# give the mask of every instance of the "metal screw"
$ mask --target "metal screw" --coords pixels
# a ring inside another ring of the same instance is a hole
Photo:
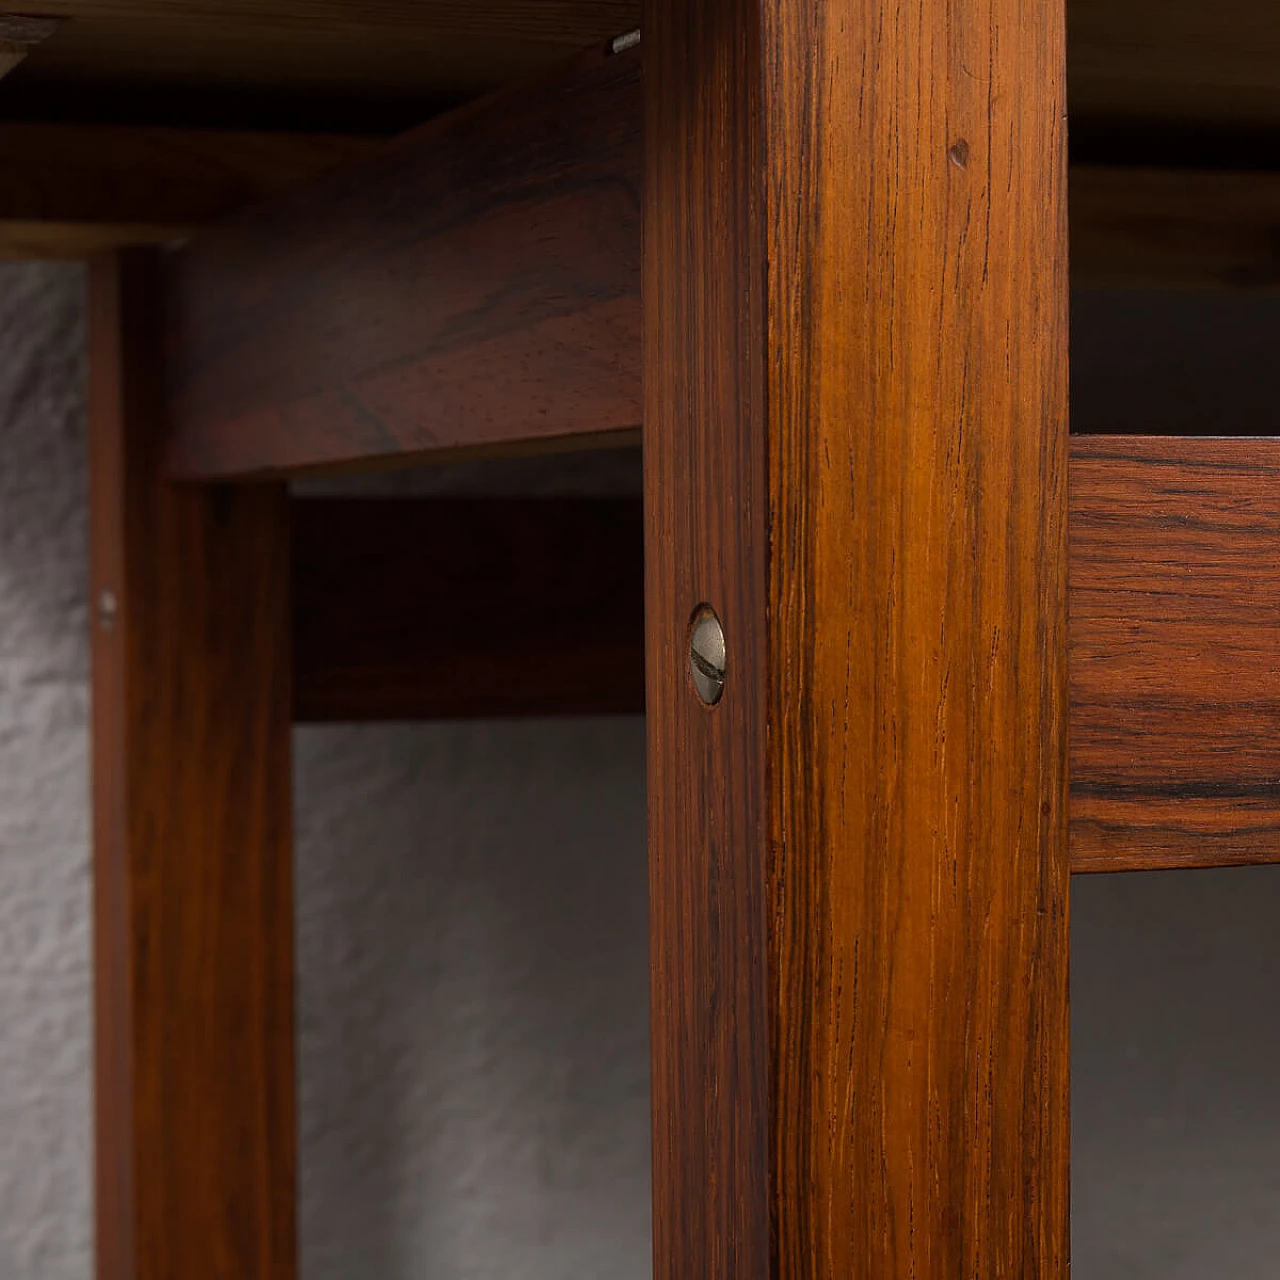
[[[639,46],[641,42],[641,29],[634,29],[617,37],[611,41],[610,52],[614,55],[618,55]]]
[[[98,620],[100,628],[104,631],[110,631],[114,629],[118,608],[117,598],[112,591],[105,589],[100,592],[98,599]]]
[[[689,636],[689,661],[691,678],[699,697],[708,706],[716,705],[723,695],[727,669],[727,660],[725,636],[718,616],[709,605],[703,605],[696,610],[691,621]]]

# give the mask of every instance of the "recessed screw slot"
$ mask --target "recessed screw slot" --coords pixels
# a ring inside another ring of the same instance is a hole
[[[716,612],[708,605],[702,605],[694,612],[689,631],[689,669],[694,688],[705,705],[714,706],[721,700],[724,691],[727,669],[727,653],[724,632]]]

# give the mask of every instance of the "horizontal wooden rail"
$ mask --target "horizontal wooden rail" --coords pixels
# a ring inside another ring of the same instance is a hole
[[[639,499],[305,499],[294,501],[295,719],[302,721],[360,721],[639,712],[644,704],[643,549]]]
[[[1080,437],[1072,439],[1070,517],[1071,848],[1074,871],[1214,866],[1280,861],[1280,441]],[[309,499],[294,502],[295,714],[298,720],[381,720],[641,712],[645,705],[641,509],[637,499],[431,499]]]
[[[420,128],[359,163],[287,192],[218,228],[207,230],[169,260],[171,470],[188,479],[221,479],[476,453],[634,442],[641,423],[639,258],[642,130],[639,51],[613,56],[597,49],[529,85],[482,100]],[[1267,174],[1178,173],[1086,167],[1072,170],[1072,275],[1079,284],[1264,286],[1280,282],[1280,252],[1273,229],[1280,214],[1280,177]]]
[[[583,55],[543,80],[495,95],[422,127],[362,164],[319,180],[197,240],[172,259],[170,274],[171,468],[184,478],[240,476],[470,450],[552,446],[562,438],[637,437],[640,420],[639,187],[641,140],[638,52],[610,55],[604,49]]]
[[[76,259],[121,246],[165,243],[258,202],[291,185],[351,161],[381,145],[370,139],[125,127],[37,124],[3,121],[0,132],[0,259]]]
[[[1083,871],[1240,864],[1280,860],[1280,441],[1083,437],[1073,440],[1070,507],[1071,820],[1073,867]]]

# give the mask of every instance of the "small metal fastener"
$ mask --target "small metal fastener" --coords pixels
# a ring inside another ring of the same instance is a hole
[[[715,611],[708,605],[702,605],[694,612],[689,629],[689,663],[691,679],[700,698],[707,706],[715,706],[721,699],[724,691],[727,669],[726,643],[721,623]]]
[[[641,42],[641,32],[639,28],[618,36],[611,41],[610,52],[614,55],[618,55],[639,46]]]
[[[100,592],[98,599],[98,621],[100,628],[104,631],[110,631],[114,629],[118,610],[118,603],[115,595],[111,590],[105,589]]]

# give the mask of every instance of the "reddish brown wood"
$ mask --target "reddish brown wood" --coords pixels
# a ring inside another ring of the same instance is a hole
[[[654,1280],[768,1278],[771,1267],[770,1062],[767,930],[768,723],[765,705],[768,493],[764,453],[765,338],[763,189],[758,17],[746,6],[711,1],[697,6],[647,0],[645,7],[645,240],[643,264],[648,758],[651,942]],[[695,611],[704,602],[715,605],[730,644],[727,693],[712,713],[700,705],[688,675],[688,629]]]
[[[178,476],[210,478],[373,461],[425,452],[497,449],[518,442],[551,447],[568,437],[636,433],[639,425],[639,111],[618,106],[638,98],[639,54],[608,55],[596,49],[539,82],[499,94],[416,131],[362,166],[322,180],[194,241],[171,261],[168,284],[172,312],[170,465]]]
[[[93,649],[98,1275],[101,1280],[292,1280],[296,1276],[291,812],[287,499],[280,487],[175,489],[159,475],[161,335],[158,260],[145,250],[95,261],[90,275],[90,373]]]
[[[1167,287],[1276,289],[1280,282],[1280,174],[1260,172],[1198,171],[1075,166],[1071,170],[1072,283],[1078,286],[1163,288]]]
[[[660,1280],[1017,1277],[1067,1276],[1066,385],[1066,215],[1062,5],[989,0],[964,7],[728,0],[648,0],[645,11],[645,448],[653,956],[656,1276]],[[717,607],[728,631],[729,671],[724,701],[707,711],[686,679],[687,622],[701,601]]]
[[[308,499],[293,503],[294,556],[295,718],[305,721],[631,713],[644,710],[644,657],[642,520],[639,499],[430,498],[426,499]]]
[[[1271,743],[1280,738],[1280,530],[1280,450],[1270,441],[1078,436],[1071,444],[1071,852],[1074,871],[1232,865],[1280,860],[1280,785]],[[379,720],[641,712],[644,707],[640,505],[633,499],[306,499],[293,503],[296,720]]]
[[[1082,437],[1073,442],[1071,481],[1071,818],[1074,870],[1086,871],[1226,865],[1280,860],[1280,499],[1280,449],[1274,441]]]
[[[642,107],[637,52],[609,58],[596,49],[550,76],[439,119],[368,159],[268,203],[223,229],[205,232],[171,261],[171,284],[176,321],[172,351],[171,468],[184,478],[211,479],[400,462],[419,456],[634,443],[641,423],[639,274]],[[1274,204],[1274,182],[1263,175],[1224,175],[1086,168],[1073,177],[1074,277],[1095,283],[1259,285],[1275,273],[1267,210]]]

